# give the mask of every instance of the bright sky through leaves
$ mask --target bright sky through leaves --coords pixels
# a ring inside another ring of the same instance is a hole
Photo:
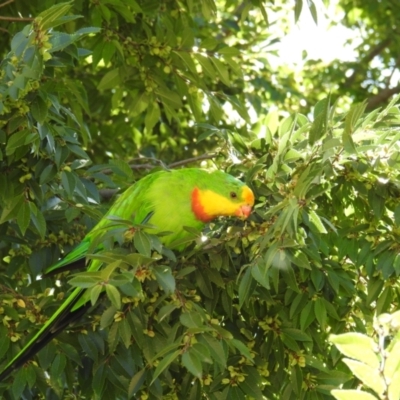
[[[281,39],[281,42],[276,45],[280,57],[270,60],[273,65],[286,64],[290,65],[295,64],[301,67],[304,62],[302,52],[307,51],[307,59],[320,59],[327,63],[337,58],[344,61],[349,61],[354,60],[356,54],[353,49],[353,45],[346,44],[346,40],[358,34],[357,30],[353,30],[343,26],[340,24],[343,17],[343,11],[337,10],[337,1],[332,1],[327,7],[320,1],[315,1],[318,14],[318,24],[315,23],[308,8],[304,6],[297,25],[291,23],[289,33]],[[274,19],[281,17],[277,14]]]

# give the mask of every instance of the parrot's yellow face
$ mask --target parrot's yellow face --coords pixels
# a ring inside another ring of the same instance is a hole
[[[254,194],[248,186],[244,185],[238,188],[236,187],[228,191],[226,195],[220,194],[208,189],[206,190],[195,188],[192,193],[192,209],[197,219],[206,223],[219,216],[236,216],[242,218],[246,218],[250,215],[254,201]]]

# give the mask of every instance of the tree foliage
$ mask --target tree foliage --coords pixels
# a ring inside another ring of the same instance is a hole
[[[271,100],[285,100],[287,87],[271,83],[273,72],[261,66],[254,47],[274,42],[267,28],[268,12],[262,2],[175,1],[103,1],[29,4],[34,20],[20,31],[16,29],[1,65],[0,80],[0,296],[0,354],[3,366],[56,309],[72,286],[89,289],[93,307],[83,319],[73,325],[0,386],[3,399],[64,398],[263,399],[333,399],[331,391],[341,386],[353,391],[360,382],[370,385],[353,365],[366,361],[332,345],[327,337],[355,331],[366,338],[374,336],[373,315],[394,312],[398,306],[400,262],[399,132],[400,112],[395,99],[384,108],[366,111],[367,102],[357,102],[343,112],[335,95],[319,94],[319,100],[308,114],[293,113],[283,118],[280,111],[270,110]],[[241,177],[252,187],[258,200],[250,221],[218,220],[203,233],[208,240],[198,240],[182,252],[169,253],[139,227],[129,244],[93,255],[105,264],[100,272],[62,273],[56,277],[40,277],[42,271],[79,242],[107,208],[102,199],[132,183],[151,168],[177,167],[199,161]],[[20,7],[17,1],[3,7],[13,16]],[[392,389],[369,386],[381,398]],[[391,324],[384,336],[394,335],[397,327]],[[343,364],[338,349],[353,360]],[[257,122],[253,124],[250,111],[257,113]],[[394,339],[393,354],[399,352]]]

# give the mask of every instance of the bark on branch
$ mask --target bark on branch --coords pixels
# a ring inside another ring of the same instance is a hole
[[[34,20],[34,18],[26,17],[10,17],[0,16],[0,20],[8,21],[13,22],[20,22],[29,21],[29,22]]]
[[[175,168],[195,162],[215,158],[217,154],[215,153],[210,154],[206,153],[205,154],[198,156],[179,161],[166,165],[159,160],[154,160],[155,164],[164,165],[167,169],[171,169]],[[100,189],[99,192],[101,198],[106,201],[110,200],[118,191],[117,189]],[[146,164],[131,164],[129,165],[132,170],[137,170],[144,169],[151,170],[156,166],[153,164]],[[105,174],[112,174],[112,169],[109,169],[102,171]]]
[[[388,47],[392,40],[391,38],[387,38],[379,43],[374,47],[373,47],[369,53],[364,56],[354,69],[351,75],[347,78],[343,84],[343,88],[348,88],[352,86],[358,74],[362,71],[362,67],[360,66],[368,64],[371,61],[378,55],[386,48]]]
[[[5,6],[15,1],[13,0],[9,0],[5,1],[5,2],[0,4],[0,8]]]
[[[396,94],[400,93],[400,85],[395,86],[397,87],[390,88],[386,88],[382,90],[377,94],[368,99],[368,103],[366,109],[368,111],[370,111],[378,107],[382,104],[386,102],[389,98],[395,94]]]

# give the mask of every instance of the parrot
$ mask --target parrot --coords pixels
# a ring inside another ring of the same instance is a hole
[[[162,170],[149,174],[136,182],[122,193],[97,224],[70,253],[47,269],[46,273],[54,272],[66,266],[84,262],[94,240],[102,232],[118,227],[118,218],[131,221],[134,226],[146,222],[145,232],[156,235],[163,232],[160,241],[167,248],[180,251],[185,247],[184,240],[192,236],[184,227],[194,228],[200,230],[209,222],[218,217],[229,216],[245,219],[249,217],[255,200],[252,190],[240,180],[220,170],[210,171],[199,168],[184,168],[173,170]],[[0,374],[0,381],[4,380],[14,371],[23,365],[73,321],[80,318],[90,306],[90,299],[82,295],[87,289],[75,288],[61,305],[34,336],[30,339],[16,356],[5,366]],[[103,263],[94,259],[88,261],[87,271],[98,271]],[[119,226],[129,229],[125,224]]]

